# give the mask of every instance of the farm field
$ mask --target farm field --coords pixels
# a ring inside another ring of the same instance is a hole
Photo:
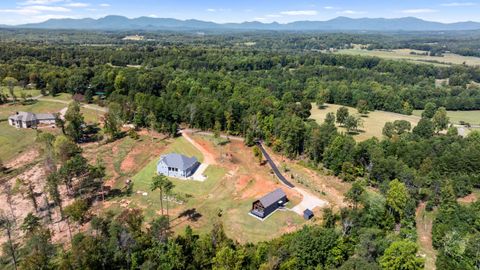
[[[369,113],[367,117],[362,117],[363,123],[363,127],[360,128],[360,133],[354,136],[355,140],[359,141],[363,141],[373,137],[381,138],[383,136],[382,133],[383,128],[386,122],[392,122],[396,120],[404,120],[408,121],[412,124],[412,128],[417,124],[420,118],[416,116],[411,116],[394,113],[390,112],[380,111],[374,111]],[[312,104],[311,118],[315,120],[319,123],[323,123],[327,113],[331,112],[335,113],[342,106],[333,104],[326,104],[326,107],[322,109],[318,109],[317,104]],[[350,114],[358,114],[358,111],[354,108],[348,107]],[[340,131],[346,132],[346,129],[337,125]]]
[[[173,191],[175,199],[170,199],[169,208],[172,227],[175,232],[182,233],[188,224],[197,231],[203,233],[210,231],[214,223],[218,221],[222,222],[228,236],[242,243],[268,240],[299,228],[305,222],[302,217],[291,211],[278,211],[263,222],[248,215],[253,201],[278,187],[283,187],[290,200],[287,207],[291,207],[300,202],[301,196],[292,190],[284,188],[270,172],[268,165],[259,165],[254,158],[250,148],[244,146],[243,142],[234,141],[221,146],[214,143],[215,139],[208,136],[195,135],[191,137],[214,156],[217,164],[209,166],[205,172],[207,179],[203,182],[183,180],[171,178],[175,186]],[[143,209],[147,222],[160,215],[159,191],[151,192],[150,187],[151,180],[155,173],[159,155],[174,152],[196,157],[202,162],[203,154],[183,137],[173,139],[156,140],[153,144],[156,149],[150,146],[156,153],[150,156],[144,167],[135,166],[138,170],[131,178],[133,182],[133,191],[131,195],[119,197],[107,202],[108,209],[117,211],[125,207]],[[125,159],[123,142],[112,148],[119,160],[123,159],[120,163],[121,171],[125,171]],[[120,188],[124,183],[125,177],[119,177],[115,184],[115,188]],[[144,143],[150,142],[149,138],[142,136]],[[131,148],[136,150],[138,145]],[[130,146],[124,148],[128,151]]]
[[[387,59],[398,60],[404,60],[415,63],[431,64],[443,66],[448,65],[455,64],[460,65],[464,63],[471,66],[480,66],[480,58],[476,57],[472,57],[464,56],[459,55],[450,53],[445,53],[443,57],[437,56],[418,55],[409,54],[412,52],[420,53],[424,53],[424,51],[420,51],[408,49],[384,50],[376,50],[354,49],[343,49],[336,52],[338,54],[360,55],[365,56],[373,56]]]
[[[461,120],[462,121],[469,123],[472,125],[480,125],[480,110],[475,110],[473,111],[447,111],[447,114],[450,119],[451,123],[459,124]],[[414,110],[412,114],[420,117],[423,111],[424,110]]]

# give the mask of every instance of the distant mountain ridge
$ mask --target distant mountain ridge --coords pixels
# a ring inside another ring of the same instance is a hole
[[[445,31],[476,30],[480,30],[480,23],[470,21],[466,22],[448,23],[444,23],[428,21],[413,17],[408,17],[391,19],[381,18],[361,18],[357,19],[345,17],[339,17],[325,21],[299,21],[283,24],[275,22],[271,23],[263,23],[258,21],[238,23],[227,23],[223,24],[198,20],[181,20],[169,18],[155,18],[149,17],[129,18],[121,16],[112,15],[97,19],[86,18],[84,19],[51,19],[44,22],[14,26],[7,26],[14,28],[53,29],[98,30],[226,30],[230,29],[245,30],[312,31],[334,31],[338,30],[343,31]]]

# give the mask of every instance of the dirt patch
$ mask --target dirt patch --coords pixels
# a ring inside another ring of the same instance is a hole
[[[416,211],[416,227],[418,235],[418,240],[420,247],[419,252],[421,256],[425,258],[425,269],[430,270],[435,269],[436,253],[433,248],[432,241],[432,230],[433,218],[428,216],[428,214],[425,210],[425,204],[423,201],[418,207]]]
[[[142,143],[134,147],[132,151],[130,151],[122,162],[120,167],[121,171],[128,173],[136,172],[142,168],[148,161],[150,157],[157,157],[165,150],[166,146],[157,146],[152,148],[150,142],[147,143],[143,142]],[[149,155],[145,155],[146,152]]]
[[[472,193],[464,197],[460,198],[457,199],[459,200],[456,200],[460,203],[464,203],[467,204],[476,202],[478,200],[478,196],[474,193]]]
[[[210,148],[206,142],[198,141],[192,138],[190,133],[183,130],[182,133],[183,137],[197,148],[204,155],[204,159],[203,163],[211,165],[217,164],[216,160],[215,159],[214,151]]]
[[[6,167],[10,169],[15,169],[23,166],[27,164],[32,163],[35,159],[39,157],[39,151],[36,149],[32,149],[30,150],[25,152],[20,155],[9,162],[10,163],[5,164]]]

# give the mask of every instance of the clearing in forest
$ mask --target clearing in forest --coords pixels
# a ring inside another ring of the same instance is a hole
[[[435,265],[436,257],[436,252],[432,244],[432,226],[435,215],[435,211],[428,212],[426,211],[424,201],[418,207],[416,211],[416,226],[418,235],[419,253],[425,260],[425,270],[432,270],[436,269]]]
[[[473,126],[480,126],[480,110],[473,110],[471,111],[447,111],[447,115],[452,123],[456,124],[460,124],[461,121],[471,124]],[[423,111],[424,110],[414,110],[412,114],[420,117]]]
[[[461,65],[465,64],[472,66],[480,66],[480,57],[464,56],[460,55],[451,53],[446,53],[442,56],[432,56],[426,55],[427,51],[423,51],[408,49],[382,50],[351,49],[343,49],[336,52],[338,54],[346,54],[353,55],[370,56],[394,60],[404,60],[410,62],[421,64],[431,64],[439,66],[447,66],[452,64]]]
[[[360,118],[363,122],[363,127],[361,127],[358,133],[353,136],[357,141],[363,141],[371,138],[372,137],[382,138],[382,131],[384,126],[386,122],[392,122],[396,120],[405,120],[410,122],[413,128],[417,124],[421,117],[410,115],[406,115],[384,111],[380,111],[376,110],[376,111],[369,112],[367,116]],[[326,104],[324,108],[320,109],[316,106],[317,105],[312,103],[311,118],[315,120],[320,124],[325,120],[327,113],[332,112],[336,114],[337,110],[343,105]],[[349,109],[349,113],[355,115],[359,115],[357,109],[350,107],[344,106]],[[342,127],[337,124],[338,130],[346,132],[346,129]]]
[[[254,200],[279,187],[284,189],[291,201],[289,207],[297,204],[302,199],[299,194],[282,186],[270,172],[269,166],[259,164],[255,160],[250,148],[246,147],[243,142],[235,141],[222,145],[214,144],[214,137],[206,136],[190,135],[189,138],[206,151],[210,164],[205,172],[207,179],[203,182],[170,178],[174,185],[174,195],[169,198],[169,211],[173,231],[182,232],[188,224],[200,232],[207,232],[211,229],[214,222],[221,221],[224,225],[227,235],[241,242],[255,242],[268,240],[299,228],[304,222],[299,214],[289,211],[278,211],[266,220],[262,222],[250,217],[248,213]],[[133,194],[128,197],[119,198],[118,203],[124,207],[137,207],[143,210],[148,221],[160,215],[160,206],[159,191],[150,192],[150,182],[156,171],[158,157],[153,159],[139,172],[133,178]],[[194,156],[202,163],[205,159],[204,154],[184,137],[169,139],[166,146],[161,154],[171,153],[173,152],[190,156]]]

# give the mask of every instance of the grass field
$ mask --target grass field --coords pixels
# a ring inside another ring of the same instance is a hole
[[[388,112],[382,111],[374,111],[369,113],[367,117],[362,117],[363,122],[363,126],[360,130],[359,134],[353,136],[357,141],[361,141],[366,140],[372,137],[382,138],[382,132],[383,128],[386,122],[392,122],[396,120],[404,120],[408,121],[412,124],[412,128],[418,123],[419,117],[415,116],[411,116]],[[336,113],[337,109],[343,106],[332,104],[327,104],[325,108],[320,109],[314,104],[312,104],[311,118],[316,120],[319,123],[323,123],[327,113],[332,112]],[[354,108],[349,107],[349,114],[356,114],[359,112]],[[338,126],[339,131],[347,131],[342,127]]]
[[[24,151],[35,142],[36,131],[32,129],[17,129],[9,125],[7,121],[8,116],[18,111],[27,111],[37,113],[57,112],[65,106],[62,104],[40,101],[31,105],[27,105],[15,104],[17,105],[8,104],[0,106],[0,156],[3,161],[8,161]]]
[[[475,110],[473,111],[447,111],[447,114],[450,119],[451,123],[459,124],[461,120],[462,121],[469,123],[472,125],[480,125],[480,110]],[[413,115],[420,116],[421,116],[423,110],[415,110],[414,112],[413,110]]]
[[[35,97],[41,94],[40,91],[41,90],[31,89],[24,89],[20,87],[15,87],[14,89],[14,93],[17,98],[20,99],[22,94],[22,93],[29,94],[33,97]],[[7,95],[9,97],[10,97],[10,93],[7,87],[3,86],[0,86],[0,92]]]
[[[414,51],[418,53],[423,53],[423,51],[419,51],[407,49],[388,50],[375,50],[353,49],[342,49],[344,50],[339,50],[335,53],[342,54],[358,55],[367,56],[373,56],[387,59],[398,60],[405,60],[410,62],[419,63],[441,65],[445,65],[456,64],[460,65],[464,63],[471,66],[480,66],[480,57],[472,57],[457,55],[458,54],[447,53],[442,57],[438,56],[418,55],[409,54]]]

